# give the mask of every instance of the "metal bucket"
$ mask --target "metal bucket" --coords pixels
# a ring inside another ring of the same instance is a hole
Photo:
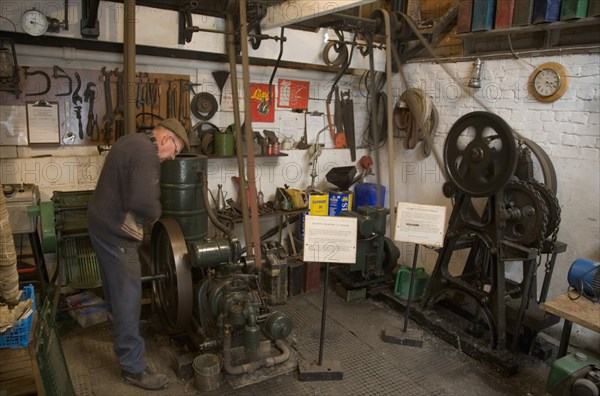
[[[223,379],[221,371],[222,365],[222,360],[218,355],[212,354],[201,354],[194,359],[193,364],[195,385],[199,391],[213,391],[219,388]]]
[[[198,171],[206,171],[206,157],[201,155],[183,154],[172,160],[164,161],[161,165],[161,175],[160,179],[161,189],[162,217],[173,217],[179,225],[187,242],[192,242],[200,240],[206,237],[208,232],[208,217],[202,192],[204,175]]]

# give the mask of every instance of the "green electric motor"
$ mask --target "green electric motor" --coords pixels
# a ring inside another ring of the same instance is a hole
[[[554,396],[592,396],[600,394],[600,355],[588,351],[569,354],[557,360],[553,363],[547,379],[546,387],[546,391]]]

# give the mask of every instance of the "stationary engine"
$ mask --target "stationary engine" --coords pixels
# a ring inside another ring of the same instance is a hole
[[[200,335],[206,340],[204,344],[217,345],[223,348],[223,364],[225,371],[231,374],[249,373],[262,367],[269,367],[287,360],[290,354],[284,340],[291,332],[293,326],[290,318],[283,313],[269,309],[265,293],[259,286],[259,277],[251,260],[242,260],[240,242],[231,231],[221,223],[207,206],[206,167],[206,157],[195,155],[181,155],[173,160],[164,162],[161,169],[161,199],[163,207],[163,217],[153,227],[150,245],[150,263],[154,302],[162,316],[169,333],[180,333],[190,329],[193,321],[200,325]],[[224,233],[224,237],[208,238],[208,218]],[[281,353],[273,355],[268,348],[264,348],[265,342],[272,342]],[[241,348],[241,354],[231,355],[237,346]]]
[[[361,206],[355,211],[346,211],[340,212],[339,216],[357,217],[358,233],[356,263],[346,267],[334,268],[333,272],[342,282],[348,288],[362,287],[371,284],[380,283],[389,277],[397,262],[400,253],[398,248],[389,238],[385,237],[386,227],[386,219],[389,209],[372,206]]]

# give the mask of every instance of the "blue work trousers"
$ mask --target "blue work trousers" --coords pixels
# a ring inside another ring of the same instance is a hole
[[[130,373],[139,373],[146,369],[146,364],[142,359],[145,347],[144,339],[139,335],[139,322],[141,310],[141,296],[142,292],[141,277],[141,265],[139,259],[137,243],[125,241],[117,245],[111,243],[90,233],[90,238],[98,260],[104,295],[107,304],[109,317],[112,321],[113,333],[113,348],[122,369]]]

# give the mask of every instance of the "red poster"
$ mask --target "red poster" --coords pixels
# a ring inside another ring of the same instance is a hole
[[[273,101],[269,104],[269,84],[251,83],[249,89],[251,109],[252,119],[253,122],[274,122],[274,103],[276,86],[272,86]]]
[[[304,109],[308,109],[309,90],[310,82],[284,79],[279,79],[278,86],[279,90],[278,101],[278,107],[283,108]]]

